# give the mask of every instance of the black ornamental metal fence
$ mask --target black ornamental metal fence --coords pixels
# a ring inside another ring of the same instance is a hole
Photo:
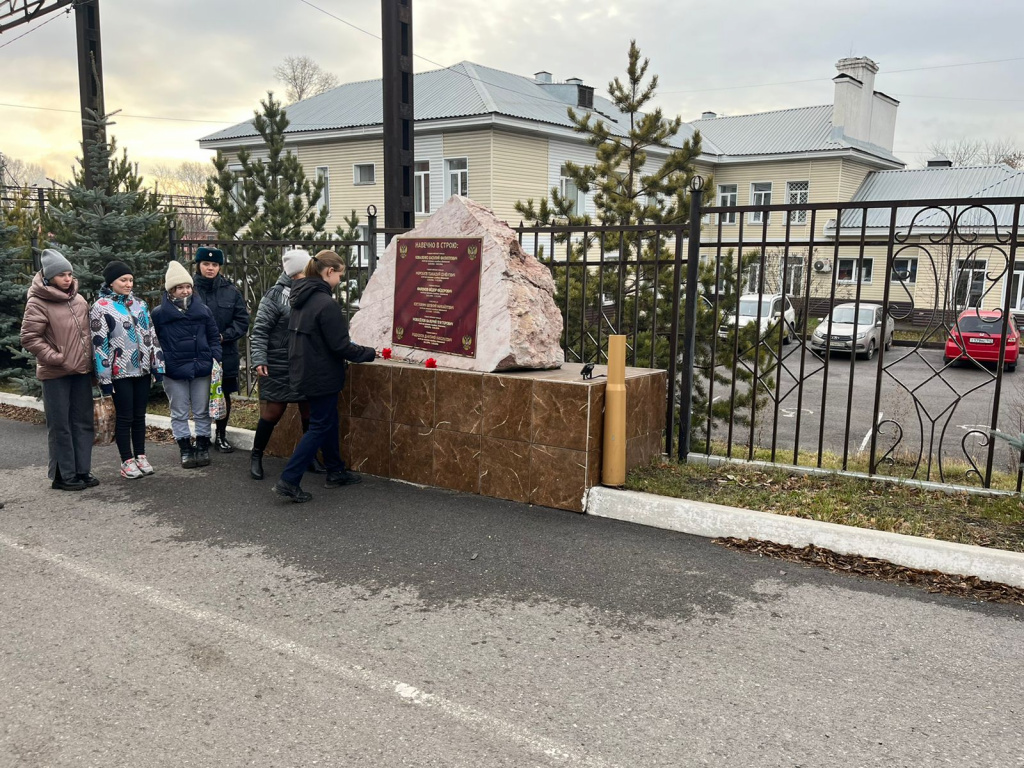
[[[562,341],[567,363],[605,362],[609,334],[626,335],[628,365],[664,368],[669,374],[665,454],[680,461],[700,456],[763,461],[994,488],[1021,489],[1021,455],[991,434],[1024,432],[1024,374],[1015,372],[1020,348],[1015,313],[1024,299],[1024,259],[1020,256],[1023,197],[703,207],[694,193],[689,218],[702,224],[636,222],[623,226],[516,226],[520,246],[550,268],[564,322]],[[379,228],[372,206],[363,240],[251,241],[171,237],[172,256],[187,263],[200,245],[216,246],[228,254],[224,272],[243,292],[253,316],[261,296],[279,277],[281,253],[288,247],[332,248],[348,255],[348,278],[339,285],[338,298],[351,315],[385,241],[403,230]],[[256,385],[243,359],[242,382],[250,394]]]

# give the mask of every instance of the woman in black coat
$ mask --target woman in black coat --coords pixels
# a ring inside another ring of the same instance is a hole
[[[251,333],[251,364],[259,377],[260,418],[256,427],[250,463],[250,474],[253,479],[262,480],[264,476],[262,457],[276,426],[284,415],[289,403],[295,403],[299,411],[303,433],[308,432],[310,421],[309,402],[296,392],[290,380],[289,367],[289,337],[288,324],[291,312],[289,298],[294,285],[305,276],[303,272],[311,257],[304,249],[290,249],[282,255],[283,274],[261,299]],[[314,459],[309,471],[322,474],[327,471],[320,462]]]
[[[300,484],[304,472],[317,451],[321,449],[328,473],[325,488],[335,488],[360,482],[360,476],[347,470],[339,449],[339,421],[337,409],[338,396],[343,387],[348,362],[369,362],[375,359],[375,349],[351,343],[345,316],[332,294],[346,271],[343,260],[333,251],[320,251],[306,266],[304,279],[295,284],[290,295],[291,313],[288,326],[291,336],[289,351],[290,381],[297,393],[310,401],[310,427],[297,446],[273,491],[298,503],[311,500],[312,495],[301,489]]]
[[[233,283],[219,274],[224,263],[224,252],[217,248],[201,247],[195,253],[197,268],[194,285],[196,294],[212,312],[220,333],[223,352],[223,392],[225,397],[226,415],[216,422],[216,436],[214,444],[218,451],[232,453],[233,448],[226,438],[226,429],[231,410],[231,393],[238,392],[239,360],[238,341],[244,338],[248,332],[249,314],[243,297]]]

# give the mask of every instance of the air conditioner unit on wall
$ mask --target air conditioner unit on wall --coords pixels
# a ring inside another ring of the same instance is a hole
[[[813,266],[814,271],[818,273],[830,273],[832,270],[832,264],[830,260],[826,259],[819,259],[814,261]]]

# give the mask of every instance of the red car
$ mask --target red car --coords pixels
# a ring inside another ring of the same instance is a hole
[[[969,309],[960,314],[955,325],[951,329],[945,346],[944,361],[948,364],[953,361],[963,359],[997,363],[1000,355],[1000,343],[1002,338],[1003,316],[1001,311]],[[1012,315],[1008,319],[1004,361],[1006,372],[1015,371],[1020,351],[1019,341],[1020,336]]]

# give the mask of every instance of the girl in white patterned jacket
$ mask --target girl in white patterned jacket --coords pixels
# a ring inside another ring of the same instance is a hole
[[[155,472],[146,457],[145,440],[145,420],[152,375],[159,383],[164,375],[164,359],[146,303],[132,294],[133,278],[131,267],[122,262],[113,260],[103,270],[104,283],[90,312],[90,327],[94,351],[96,377],[104,394],[112,395],[116,414],[116,440],[121,460],[121,476],[128,479],[136,479]]]

